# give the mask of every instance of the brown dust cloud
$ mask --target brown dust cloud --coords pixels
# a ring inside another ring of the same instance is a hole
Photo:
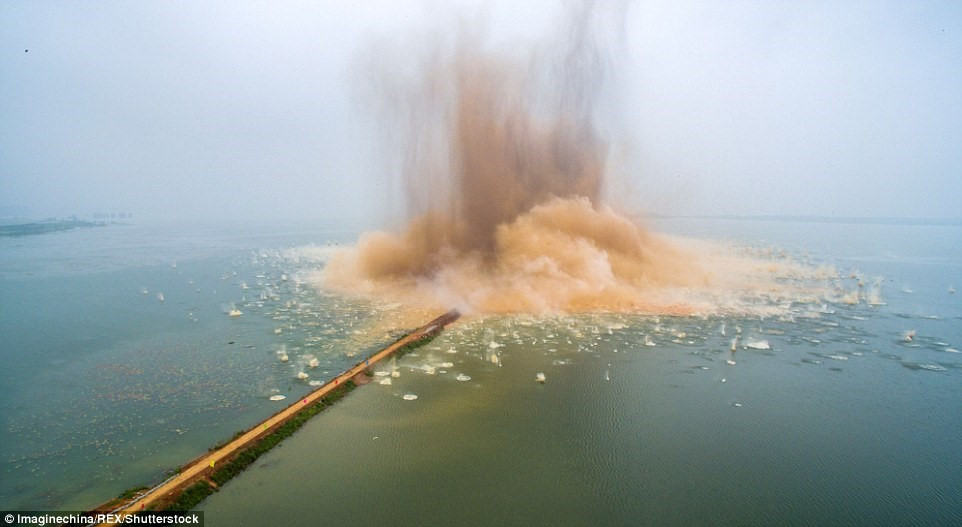
[[[570,10],[555,38],[525,50],[502,50],[486,44],[481,32],[463,28],[453,37],[411,47],[409,69],[377,75],[374,105],[392,136],[385,144],[398,150],[396,191],[403,195],[409,218],[402,230],[363,233],[355,245],[335,252],[319,279],[322,287],[349,294],[359,294],[419,308],[459,310],[463,313],[531,313],[630,312],[658,314],[775,313],[792,302],[817,302],[833,291],[812,284],[827,284],[835,277],[834,270],[803,265],[780,255],[737,248],[721,243],[665,236],[647,229],[636,217],[621,213],[603,200],[614,139],[598,131],[617,128],[606,124],[600,102],[618,64],[604,42],[619,33],[618,20],[585,4]]]

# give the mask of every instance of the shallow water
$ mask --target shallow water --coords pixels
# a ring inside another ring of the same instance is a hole
[[[377,367],[384,375],[309,422],[305,428],[202,504],[209,525],[276,523],[314,525],[319,521],[348,523],[587,524],[950,524],[962,521],[958,470],[962,457],[962,297],[947,288],[962,286],[962,229],[955,227],[836,225],[660,219],[659,230],[782,248],[800,260],[835,264],[847,289],[881,280],[882,305],[792,304],[780,318],[607,316],[465,318],[428,346],[396,362],[397,378],[388,362]],[[397,309],[315,292],[300,279],[319,264],[288,248],[335,239],[350,240],[354,234],[285,227],[183,231],[120,226],[21,239],[0,245],[0,323],[2,327],[0,503],[5,508],[84,508],[130,487],[159,480],[164,473],[285,405],[268,397],[306,393],[310,380],[327,379],[391,336],[369,325],[394,318]]]
[[[160,480],[165,472],[202,453],[217,442],[275,412],[281,403],[268,401],[273,393],[300,394],[309,391],[308,381],[295,379],[301,368],[316,379],[328,379],[356,361],[347,354],[374,348],[384,336],[363,334],[364,320],[379,311],[368,303],[339,299],[302,286],[295,273],[308,267],[281,250],[292,244],[323,243],[345,235],[327,230],[268,229],[211,229],[116,225],[40,236],[3,239],[0,254],[0,321],[2,325],[0,387],[0,507],[12,509],[80,509],[96,505],[127,488]],[[279,349],[291,356],[286,364],[278,360]],[[227,316],[235,308],[245,313],[237,318]],[[316,356],[319,365],[310,369],[306,363]]]

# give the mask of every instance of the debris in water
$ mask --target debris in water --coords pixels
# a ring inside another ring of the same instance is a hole
[[[770,350],[770,345],[767,340],[754,341],[756,340],[750,340],[745,344],[747,348],[759,350]]]
[[[903,333],[903,341],[907,342],[911,342],[914,338],[916,335],[916,330],[912,329],[914,330],[909,330]]]
[[[470,381],[471,377],[465,374],[459,374],[456,378],[456,380],[463,382]]]
[[[273,395],[268,399],[271,401],[280,401],[286,399],[286,396],[279,394],[275,395]]]
[[[417,395],[413,394],[404,394],[402,398],[409,401],[415,400],[419,397]]]
[[[238,317],[244,314],[241,311],[237,309],[232,309],[228,314],[228,316],[233,317]]]
[[[391,378],[387,377],[385,377],[379,381],[379,384],[384,385],[390,385],[393,383],[392,382]]]
[[[842,302],[848,305],[857,305],[859,302],[859,290],[855,290],[845,295],[841,299]]]
[[[308,379],[309,375],[302,371],[297,373],[297,378],[301,380],[305,380]]]
[[[545,374],[541,372],[540,372],[536,374],[536,381],[540,383],[545,383],[546,379]]]

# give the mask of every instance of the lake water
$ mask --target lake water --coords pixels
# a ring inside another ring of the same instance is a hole
[[[841,225],[723,220],[666,219],[655,223],[663,231],[756,246],[774,245],[802,258],[835,265],[844,278],[854,271],[868,282],[880,276],[884,305],[797,305],[784,317],[656,317],[618,314],[544,317],[508,316],[463,319],[429,345],[397,362],[401,377],[381,376],[320,416],[202,504],[208,525],[425,524],[692,524],[929,525],[962,523],[962,293],[949,293],[950,286],[962,287],[962,226]],[[322,294],[298,280],[320,264],[292,248],[353,240],[357,232],[288,225],[219,229],[117,226],[0,241],[0,323],[3,367],[0,376],[0,508],[87,508],[131,486],[149,482],[279,408],[269,395],[297,396],[311,388],[294,377],[302,369],[318,380],[329,378],[390,337],[374,323],[395,316],[398,308]]]

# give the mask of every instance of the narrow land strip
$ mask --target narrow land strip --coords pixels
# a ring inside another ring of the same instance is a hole
[[[450,311],[409,333],[400,339],[367,359],[362,361],[288,407],[260,423],[220,448],[195,460],[183,468],[179,474],[151,489],[116,511],[120,515],[127,515],[150,509],[155,503],[170,499],[186,489],[188,485],[202,479],[208,478],[219,462],[225,461],[297,415],[301,411],[338,388],[343,386],[372,365],[409,345],[437,334],[447,325],[455,321],[461,315],[456,311]]]

